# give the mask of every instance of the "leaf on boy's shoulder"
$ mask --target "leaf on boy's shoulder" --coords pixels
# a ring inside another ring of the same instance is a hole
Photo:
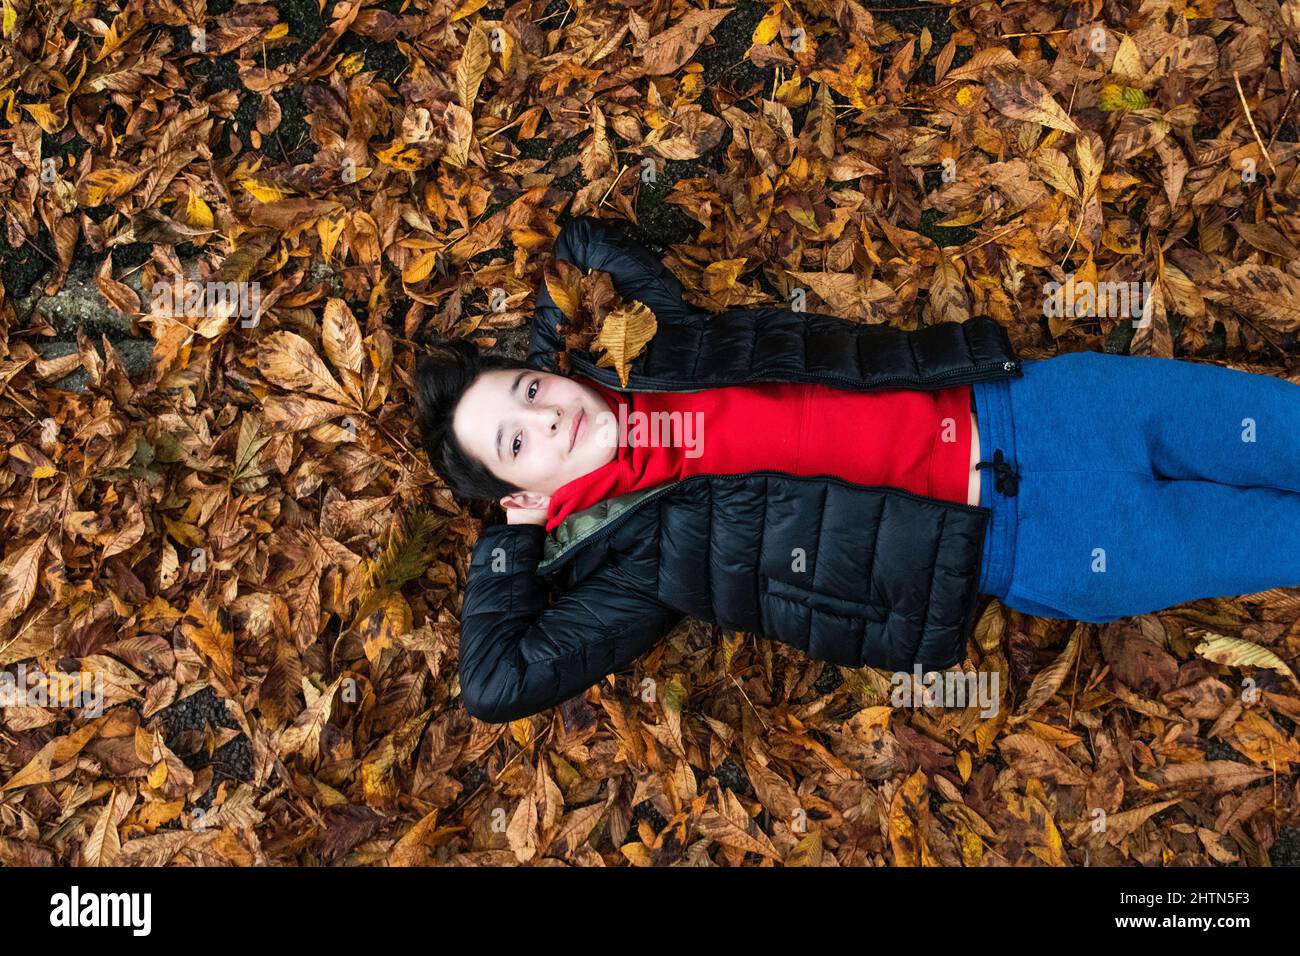
[[[578,316],[582,286],[582,270],[566,260],[553,259],[544,265],[543,278],[547,289],[553,301],[572,324]]]
[[[564,260],[555,259],[544,266],[543,275],[548,293],[565,318],[555,328],[563,337],[562,347],[556,354],[557,366],[566,374],[569,370],[566,353],[570,350],[601,352],[597,365],[616,368],[625,386],[632,361],[643,351],[657,330],[657,321],[650,308],[638,301],[625,303],[615,287],[609,273],[599,270],[585,271]]]
[[[602,367],[612,367],[618,372],[621,384],[626,387],[631,364],[636,357],[642,353],[657,331],[657,322],[652,311],[641,302],[633,302],[607,315],[602,326],[595,345],[603,351],[596,363]]]

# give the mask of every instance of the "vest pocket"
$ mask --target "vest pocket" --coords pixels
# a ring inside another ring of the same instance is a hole
[[[843,599],[786,583],[777,579],[763,576],[763,592],[797,603],[815,610],[831,613],[843,617],[865,620],[876,623],[883,623],[889,613],[881,608],[865,603]]]

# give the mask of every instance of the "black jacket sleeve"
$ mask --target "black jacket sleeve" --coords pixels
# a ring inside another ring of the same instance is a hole
[[[710,314],[685,301],[680,281],[659,258],[627,232],[627,227],[622,220],[602,220],[585,216],[572,219],[564,225],[555,243],[554,255],[586,271],[595,269],[609,273],[614,286],[623,299],[640,301],[652,311],[660,325],[689,324],[707,320]],[[563,349],[563,338],[556,326],[566,318],[542,281],[537,291],[528,360],[534,367],[553,371],[553,356]]]
[[[641,301],[655,313],[659,329],[632,365],[633,383],[643,378],[688,379],[699,389],[736,381],[821,381],[830,376],[870,385],[879,380],[913,379],[916,387],[940,387],[945,381],[940,374],[954,365],[998,365],[1016,358],[1007,331],[994,319],[985,315],[908,330],[885,323],[864,323],[829,314],[793,310],[782,305],[740,307],[713,314],[684,300],[682,285],[665,264],[629,233],[622,221],[579,217],[566,222],[555,244],[554,255],[583,268],[607,271],[622,298]],[[543,282],[538,289],[530,339],[528,362],[531,367],[557,373],[556,355],[564,350],[564,337],[557,327],[566,319]]]
[[[548,586],[537,571],[546,531],[541,525],[502,525],[487,526],[472,552],[462,608],[459,659],[461,696],[470,715],[496,724],[535,714],[558,704],[599,682],[605,675],[623,669],[649,649],[678,623],[683,615],[644,592],[645,582],[633,580],[615,563],[607,563],[547,607]]]

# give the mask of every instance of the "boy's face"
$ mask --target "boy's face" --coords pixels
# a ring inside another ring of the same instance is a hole
[[[568,377],[529,369],[494,369],[481,373],[458,402],[452,424],[454,434],[467,453],[484,463],[495,475],[538,497],[525,500],[513,495],[514,503],[542,509],[550,502],[536,503],[564,485],[615,459],[616,445],[609,406],[598,392]]]

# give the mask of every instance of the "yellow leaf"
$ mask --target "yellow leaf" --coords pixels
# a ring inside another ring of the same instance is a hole
[[[709,264],[704,271],[704,286],[706,291],[710,293],[717,293],[734,288],[747,260],[746,256],[738,259],[732,259],[718,260]]]
[[[202,546],[205,539],[200,529],[192,524],[175,520],[165,515],[163,519],[165,527],[175,541],[186,547],[195,548]]]
[[[287,36],[289,31],[288,25],[284,23],[278,23],[267,31],[263,38],[266,40],[275,40]]]
[[[160,788],[167,779],[168,775],[168,769],[165,761],[159,760],[148,773],[147,778],[149,786],[155,789]]]
[[[45,745],[40,751],[35,754],[27,764],[0,787],[0,792],[18,788],[51,782],[51,758],[60,741],[56,740]]]
[[[489,37],[477,21],[466,38],[464,50],[456,69],[455,80],[455,88],[460,105],[472,111],[483,78],[492,63]]]
[[[968,782],[972,768],[972,759],[968,751],[962,750],[956,756],[955,761],[959,774],[963,783]]]
[[[95,57],[93,62],[98,63],[118,48],[121,44],[122,38],[117,29],[117,20],[115,19],[114,23],[110,24],[104,34],[103,39],[103,44],[99,52]]]
[[[363,650],[368,660],[373,664],[377,661],[383,650],[394,647],[397,638],[411,632],[412,616],[409,603],[399,594],[391,596],[381,609],[373,613],[360,625],[359,632],[363,641]]]
[[[751,39],[752,45],[761,45],[770,43],[779,33],[781,22],[781,5],[777,4],[771,8],[754,29]]]
[[[455,22],[466,17],[471,15],[485,5],[488,0],[468,0],[460,5],[448,20],[448,22]]]
[[[922,803],[927,789],[927,779],[923,770],[917,769],[895,793],[888,810],[889,828],[888,835],[896,866],[921,866],[925,843],[918,824],[921,816],[928,807]]]
[[[612,367],[618,372],[621,384],[626,387],[632,362],[646,347],[657,331],[657,323],[652,311],[641,302],[634,302],[609,313],[603,323],[595,345],[604,351],[597,364],[603,367]]]
[[[244,189],[260,202],[273,202],[284,198],[289,194],[273,184],[264,183],[252,178],[239,181]]]
[[[48,104],[38,103],[34,104],[21,104],[22,108],[28,112],[43,131],[51,134],[59,132],[66,123],[66,116],[62,119],[54,112]]]
[[[405,283],[413,285],[422,282],[430,273],[436,261],[437,255],[435,251],[427,251],[415,259],[403,270],[402,277]]]
[[[388,165],[403,171],[416,171],[424,167],[424,160],[418,150],[406,147],[399,138],[388,147],[376,154],[378,159]]]
[[[1137,81],[1143,78],[1144,72],[1141,62],[1140,52],[1135,41],[1126,34],[1121,40],[1112,64],[1111,72],[1115,75],[1129,81]]]
[[[331,258],[346,225],[346,219],[341,217],[338,219],[322,217],[316,223],[317,232],[321,242],[322,254],[327,260]]]
[[[19,105],[13,90],[5,90],[1,95],[5,101],[5,118],[8,123],[13,125],[18,123],[21,115],[19,111]]]
[[[349,78],[360,72],[364,68],[365,62],[364,52],[355,52],[346,56],[341,63],[339,69],[343,76]]]
[[[571,323],[578,317],[582,283],[580,270],[561,260],[556,260],[544,268],[544,279],[547,290],[555,304]]]
[[[149,833],[153,833],[162,825],[178,818],[184,807],[184,800],[178,799],[171,801],[157,801],[143,805],[133,816],[135,821]]]
[[[283,733],[278,741],[278,752],[282,759],[294,754],[301,754],[308,761],[314,761],[319,754],[320,736],[331,715],[334,697],[346,674],[340,674],[325,690],[318,695]],[[304,677],[304,685],[308,684]]]
[[[191,190],[188,194],[185,215],[188,225],[201,229],[212,229],[214,225],[214,219],[212,211],[203,199]]]

